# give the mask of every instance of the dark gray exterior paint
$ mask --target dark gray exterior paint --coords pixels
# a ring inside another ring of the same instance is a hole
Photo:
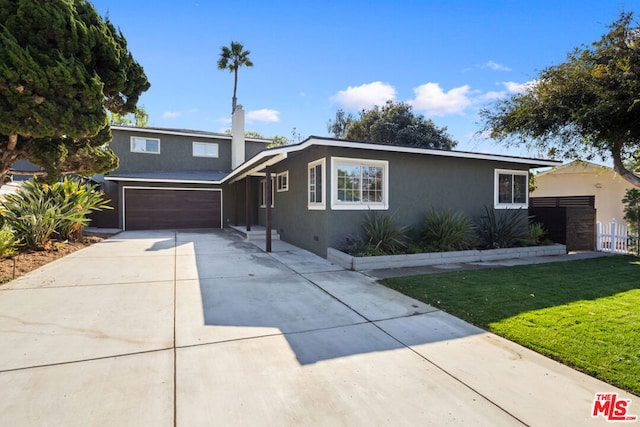
[[[263,141],[246,141],[245,148],[247,162],[231,172],[231,138],[226,136],[200,132],[177,131],[165,133],[153,129],[135,130],[119,128],[113,131],[114,139],[111,145],[121,159],[120,168],[111,175],[121,181],[107,181],[104,188],[122,205],[123,186],[174,188],[214,188],[222,190],[222,226],[246,225],[246,212],[247,186],[249,190],[250,223],[265,225],[265,209],[258,206],[260,186],[265,163],[273,163],[269,170],[274,179],[278,173],[289,171],[289,187],[287,191],[274,192],[274,206],[272,210],[272,225],[283,240],[325,257],[327,247],[340,247],[346,235],[359,233],[367,210],[333,210],[331,206],[332,170],[332,157],[388,161],[388,208],[379,213],[392,214],[398,225],[420,226],[426,211],[432,207],[437,209],[446,208],[464,213],[469,219],[476,221],[486,207],[494,208],[494,177],[496,169],[527,171],[529,167],[545,165],[545,161],[468,153],[441,152],[425,150],[409,150],[392,147],[315,138],[296,145],[265,151],[267,143]],[[308,164],[324,158],[325,210],[312,210],[308,208]],[[130,143],[132,135],[160,139],[160,154],[131,153]],[[218,143],[219,158],[197,158],[192,155],[192,141]],[[197,176],[224,177],[219,180],[169,179],[188,176],[178,171],[196,171]],[[118,217],[122,227],[122,213]],[[145,176],[155,178],[146,180]]]
[[[210,135],[197,133],[184,135],[157,132],[152,129],[147,131],[120,129],[122,128],[112,130],[113,138],[110,146],[120,159],[119,169],[111,173],[121,175],[128,173],[189,170],[231,171],[231,138],[226,139],[222,135],[218,138]],[[131,137],[151,138],[160,140],[160,154],[131,152]],[[193,156],[193,142],[218,143],[218,158]],[[266,148],[267,142],[245,141],[245,158],[249,159]]]
[[[498,161],[434,156],[411,153],[400,153],[348,148],[314,146],[309,149],[293,154],[271,168],[273,174],[289,170],[289,191],[275,193],[275,205],[272,211],[273,227],[279,231],[282,239],[325,257],[327,247],[341,246],[346,235],[359,233],[367,210],[331,210],[331,157],[337,157],[388,161],[389,187],[389,209],[379,213],[392,214],[397,225],[420,226],[426,211],[432,207],[437,209],[446,208],[464,213],[470,220],[477,221],[486,206],[493,209],[494,199],[494,169],[529,170],[527,165]],[[308,210],[307,205],[307,164],[325,157],[326,210]],[[260,223],[264,224],[264,209],[260,209]]]

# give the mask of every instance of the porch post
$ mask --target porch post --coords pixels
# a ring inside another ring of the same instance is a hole
[[[272,240],[271,229],[272,227],[271,220],[272,193],[271,170],[267,167],[266,170],[266,178],[265,187],[266,193],[265,197],[266,201],[266,216],[265,220],[266,226],[266,234],[265,238],[266,242],[266,252],[269,253],[272,251]]]
[[[245,179],[245,206],[246,230],[247,232],[251,231],[251,223],[250,194],[250,178],[248,175]]]

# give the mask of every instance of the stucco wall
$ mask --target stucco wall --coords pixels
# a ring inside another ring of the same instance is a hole
[[[477,220],[486,206],[492,208],[494,200],[494,170],[500,169],[527,170],[524,165],[482,160],[439,157],[416,154],[397,153],[335,147],[313,147],[300,153],[294,153],[273,167],[272,174],[289,170],[289,191],[276,193],[272,217],[273,228],[279,231],[281,239],[326,257],[326,247],[342,245],[347,234],[360,232],[362,223],[366,216],[367,210],[332,210],[331,205],[331,157],[340,157],[388,161],[389,187],[389,209],[381,213],[392,214],[399,225],[419,226],[423,220],[424,213],[431,207],[438,209],[446,207],[454,211],[463,211],[471,221]],[[325,176],[326,206],[325,210],[308,210],[307,205],[307,164],[321,158],[326,158]],[[264,225],[264,209],[260,209],[260,223]]]
[[[618,222],[623,222],[624,212],[624,206],[621,201],[627,189],[634,187],[612,170],[607,168],[603,169],[576,165],[567,167],[545,174],[536,177],[536,189],[530,197],[567,196],[582,196],[591,195],[595,196],[596,220],[605,223],[610,223],[613,217]]]
[[[308,250],[322,256],[326,256],[328,224],[328,210],[308,210],[307,205],[307,190],[308,180],[307,164],[326,156],[327,149],[323,147],[312,147],[311,149],[298,153],[293,153],[285,160],[272,167],[273,176],[280,172],[289,171],[289,191],[275,192],[275,200],[272,212],[272,227],[279,232],[281,239]],[[260,224],[264,225],[265,209],[259,208]],[[256,186],[260,184],[256,182]]]
[[[187,136],[148,132],[127,131],[113,129],[113,139],[110,145],[121,160],[117,173],[163,171],[190,170],[231,171],[231,140],[206,137],[201,137],[197,135]],[[142,153],[135,153],[130,151],[131,136],[160,139],[160,154]],[[198,157],[193,156],[193,141],[218,144],[218,158]],[[245,141],[245,158],[249,159],[266,148],[266,143],[251,141]]]

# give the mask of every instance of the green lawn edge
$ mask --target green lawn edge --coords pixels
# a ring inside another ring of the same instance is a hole
[[[477,326],[508,339],[610,384],[640,396],[640,259],[629,256],[612,256],[577,261],[451,272],[386,279],[381,281],[383,285],[438,308]]]

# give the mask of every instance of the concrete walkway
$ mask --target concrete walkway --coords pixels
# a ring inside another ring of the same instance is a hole
[[[618,392],[620,398],[632,399],[630,414],[640,414],[640,399],[463,322],[429,306],[389,290],[362,273],[345,271],[314,255],[281,242],[274,242],[274,253],[268,254],[230,232],[126,232],[45,266],[0,288],[0,417],[3,426],[73,426],[350,425],[463,425],[484,426],[519,425],[552,426],[607,424],[603,418],[590,417],[596,392]]]

